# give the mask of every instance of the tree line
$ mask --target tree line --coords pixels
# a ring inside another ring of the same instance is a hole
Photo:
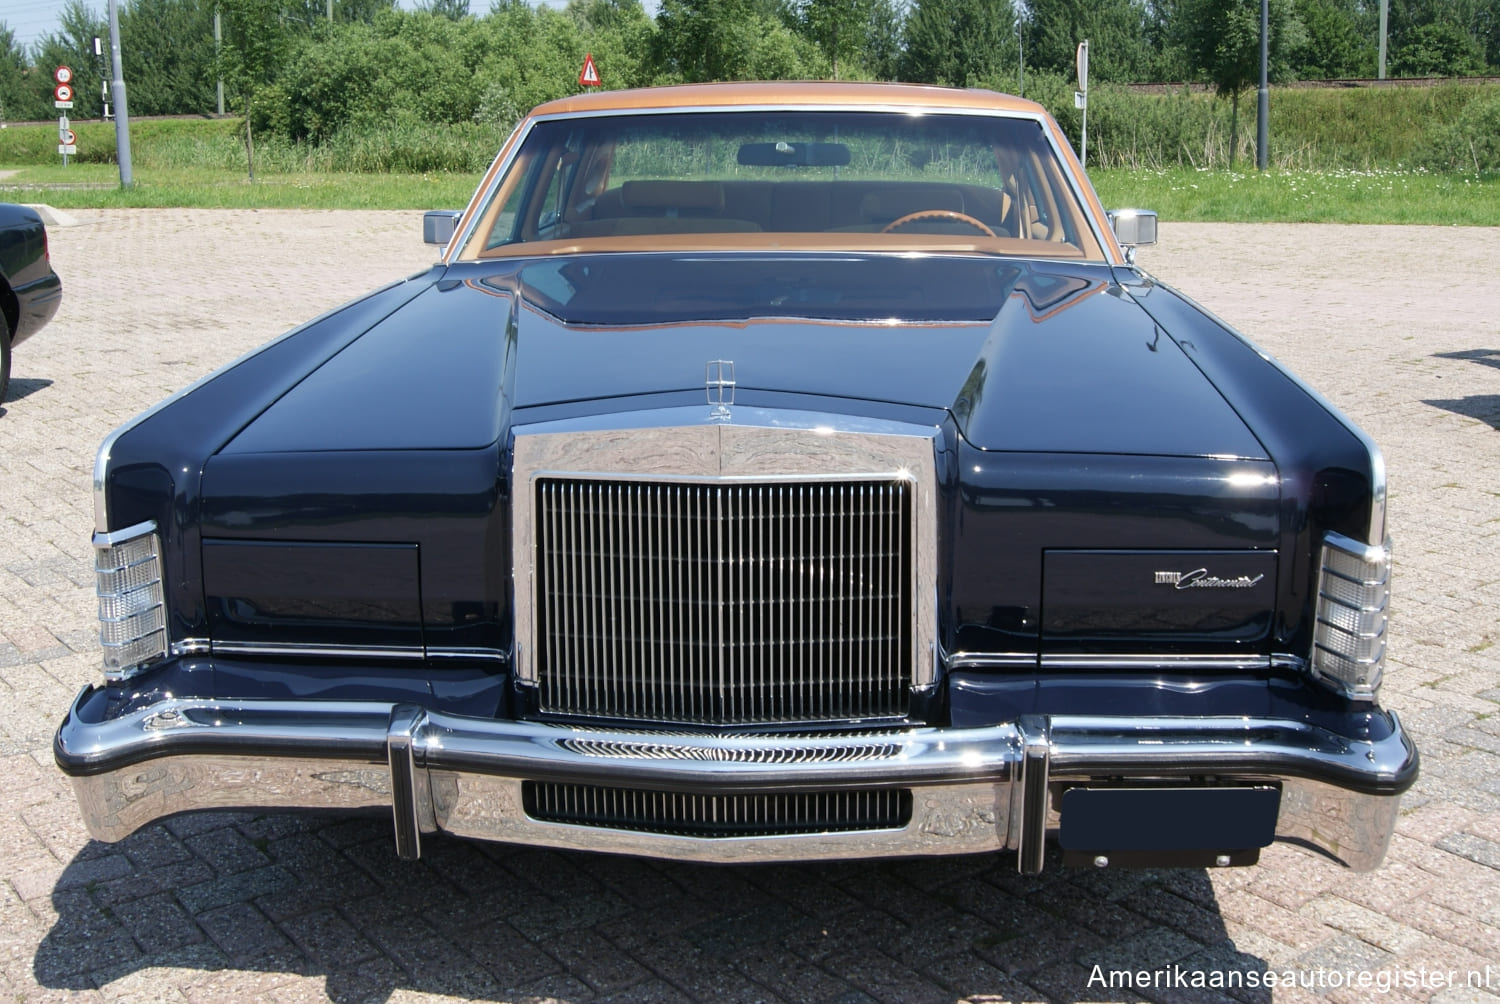
[[[577,78],[585,53],[591,53],[607,88],[734,79],[869,79],[987,87],[1010,92],[1071,76],[1076,42],[1090,39],[1091,82],[1203,81],[1236,98],[1258,74],[1259,0],[771,0],[663,0],[653,19],[638,0],[572,0],[562,9],[498,0],[484,13],[472,13],[469,0],[424,0],[420,10],[402,11],[390,0],[121,0],[121,51],[132,115],[207,114],[217,109],[216,84],[223,81],[229,110],[244,115],[248,126],[297,141],[322,142],[344,131],[402,123],[487,123],[505,128],[535,103],[580,91]],[[84,0],[68,0],[57,29],[27,51],[0,21],[0,122],[53,118],[52,70],[61,64],[73,68],[77,119],[100,115],[104,60],[95,58],[93,38],[109,38],[103,14]],[[1388,63],[1389,76],[1458,76],[1500,72],[1500,0],[1389,0]],[[1273,81],[1375,76],[1379,0],[1271,0],[1271,72]]]

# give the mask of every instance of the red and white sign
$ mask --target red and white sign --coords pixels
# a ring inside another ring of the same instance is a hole
[[[73,88],[68,84],[57,84],[54,92],[55,100],[58,102],[67,103],[73,101]]]
[[[76,135],[74,131],[70,129],[62,129],[60,136],[60,144],[67,146],[76,146]]]
[[[598,87],[603,85],[598,71],[591,54],[587,53],[584,63],[577,82],[583,87]]]
[[[70,84],[73,78],[73,71],[66,65],[57,67],[54,73],[54,79],[57,84]]]

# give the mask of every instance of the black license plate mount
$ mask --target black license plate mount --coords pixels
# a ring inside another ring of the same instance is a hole
[[[1073,787],[1062,792],[1058,843],[1065,851],[1108,852],[1203,852],[1224,853],[1260,849],[1274,840],[1281,790],[1273,785],[1204,787]]]

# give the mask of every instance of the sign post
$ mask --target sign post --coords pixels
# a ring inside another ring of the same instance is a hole
[[[56,68],[54,72],[54,105],[62,113],[59,117],[59,142],[58,151],[62,156],[63,167],[68,165],[68,155],[77,153],[74,133],[69,127],[69,120],[65,112],[74,106],[73,98],[74,94],[72,84],[73,74],[71,69],[64,65]]]
[[[1079,90],[1075,92],[1075,107],[1082,111],[1080,162],[1086,168],[1087,142],[1087,109],[1089,42],[1085,40],[1078,45],[1076,57],[1076,67]]]
[[[585,60],[578,78],[579,85],[585,87],[602,87],[602,80],[592,57],[592,53],[586,53]]]

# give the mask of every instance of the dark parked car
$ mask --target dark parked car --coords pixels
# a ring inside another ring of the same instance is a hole
[[[8,387],[14,347],[44,326],[55,314],[61,302],[61,281],[51,268],[45,226],[36,211],[27,207],[0,202],[0,403],[4,400]]]
[[[1396,716],[1379,707],[1390,564],[1382,455],[1355,426],[1247,340],[1132,265],[1134,244],[1154,239],[1151,213],[1105,214],[1058,127],[1038,105],[987,92],[884,85],[766,83],[685,87],[573,97],[539,107],[515,130],[464,214],[428,217],[443,261],[296,330],[125,425],[102,445],[94,475],[104,678],[78,695],[55,740],[93,836],[114,841],[169,813],[222,807],[392,811],[398,853],[416,857],[430,833],[717,862],[1011,850],[1029,873],[1055,841],[1066,864],[1248,865],[1274,840],[1292,841],[1359,870],[1380,863],[1418,756]]]

